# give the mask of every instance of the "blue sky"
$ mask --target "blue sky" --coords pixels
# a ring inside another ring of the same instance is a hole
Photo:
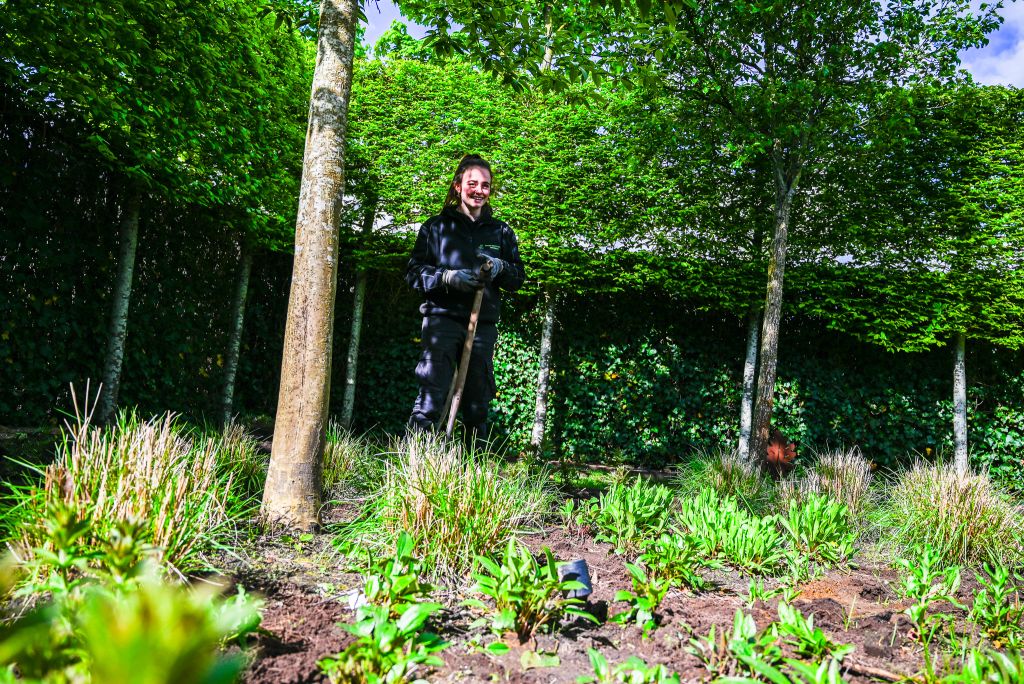
[[[985,48],[968,50],[961,54],[964,65],[979,83],[1010,85],[1024,88],[1024,0],[1009,3],[1002,11],[1004,22],[998,31],[989,36],[990,42]],[[378,3],[370,1],[365,8],[369,23],[366,32],[367,41],[371,46],[383,31],[387,29],[394,19],[402,18],[393,2],[383,0]],[[410,34],[422,36],[422,29],[410,26]]]

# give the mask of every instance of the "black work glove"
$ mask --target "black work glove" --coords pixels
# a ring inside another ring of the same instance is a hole
[[[481,253],[479,256],[484,262],[490,264],[490,270],[481,268],[480,276],[486,282],[490,282],[496,279],[501,272],[507,268],[507,263],[501,259],[490,257]]]
[[[446,270],[442,277],[444,284],[451,290],[468,293],[472,293],[484,285],[477,277],[472,269],[459,269],[457,270]]]

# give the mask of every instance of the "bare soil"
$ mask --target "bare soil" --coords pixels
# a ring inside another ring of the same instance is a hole
[[[664,663],[688,683],[711,679],[701,661],[687,650],[691,638],[731,629],[737,607],[752,615],[760,629],[777,619],[777,599],[747,606],[748,578],[738,572],[716,571],[706,574],[715,587],[699,594],[672,590],[659,609],[660,624],[646,640],[638,627],[603,623],[608,616],[624,609],[613,601],[616,591],[631,588],[624,561],[609,545],[553,526],[523,539],[534,551],[549,546],[558,560],[586,559],[594,588],[587,609],[603,622],[599,627],[581,619],[565,625],[557,632],[521,645],[514,635],[505,638],[512,651],[501,657],[491,656],[478,648],[494,639],[481,628],[470,628],[476,616],[458,603],[468,597],[469,577],[461,587],[443,589],[437,597],[447,608],[429,627],[452,644],[441,653],[446,665],[425,675],[429,682],[496,682],[549,683],[574,682],[578,676],[593,674],[586,649],[598,648],[612,666],[635,654],[650,663]],[[342,564],[330,547],[330,534],[324,533],[302,543],[288,538],[259,542],[244,557],[231,560],[233,580],[265,598],[264,630],[249,653],[252,661],[243,680],[249,684],[292,684],[327,681],[318,671],[317,660],[343,650],[352,638],[338,625],[353,619],[343,593],[361,586],[361,578],[340,568]],[[864,564],[857,567],[833,571],[803,585],[795,605],[836,642],[853,644],[857,649],[843,661],[843,675],[850,683],[914,677],[922,668],[922,649],[912,638],[911,627],[892,588],[898,577],[890,568]],[[523,654],[530,651],[558,654],[557,667],[524,667]],[[947,606],[962,625],[963,612]],[[776,580],[765,580],[767,587],[777,586]],[[342,518],[333,510],[328,517]]]

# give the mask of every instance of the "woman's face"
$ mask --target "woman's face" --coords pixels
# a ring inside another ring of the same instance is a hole
[[[460,209],[472,216],[478,216],[480,211],[487,202],[491,193],[491,175],[487,170],[479,167],[471,167],[464,172],[460,185],[456,183],[455,188],[460,198]]]

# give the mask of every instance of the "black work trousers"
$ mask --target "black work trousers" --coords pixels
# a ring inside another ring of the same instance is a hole
[[[409,421],[409,428],[427,430],[447,427],[438,425],[460,360],[465,342],[468,324],[445,316],[424,316],[421,336],[422,352],[415,371],[420,388]],[[493,368],[493,352],[497,336],[497,328],[495,323],[479,323],[476,330],[460,407],[461,418],[466,431],[467,444],[474,435],[478,444],[486,442],[488,434],[487,418],[489,405],[496,392]]]

